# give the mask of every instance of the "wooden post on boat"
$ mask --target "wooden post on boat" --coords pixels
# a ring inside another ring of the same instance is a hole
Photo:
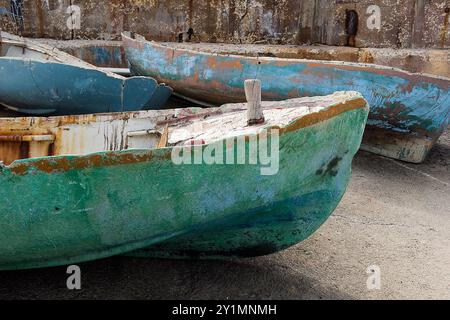
[[[261,102],[261,81],[257,79],[250,79],[245,81],[245,90],[246,98],[248,103],[247,116],[249,126],[264,123],[265,119],[263,114]]]

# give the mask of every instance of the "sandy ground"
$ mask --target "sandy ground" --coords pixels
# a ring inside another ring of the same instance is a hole
[[[215,261],[187,261],[153,260],[119,257],[80,265],[82,272],[82,290],[73,292],[66,289],[66,268],[9,272],[0,272],[0,299],[32,299],[39,298],[88,299],[290,299],[412,299],[423,298],[450,299],[450,132],[446,132],[424,165],[406,164],[363,152],[359,153],[354,162],[354,174],[348,191],[342,203],[323,227],[310,239],[284,252],[266,257],[225,262]],[[381,272],[381,290],[368,290],[366,284],[367,277],[366,270],[369,265],[379,265]]]

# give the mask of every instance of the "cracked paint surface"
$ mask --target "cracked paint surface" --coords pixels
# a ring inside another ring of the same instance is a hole
[[[2,32],[3,41],[0,50],[0,72],[6,76],[0,77],[0,103],[12,109],[23,113],[39,115],[60,114],[85,114],[103,112],[115,112],[132,111],[152,108],[159,109],[163,106],[172,93],[171,89],[157,83],[155,79],[144,77],[137,77],[127,78],[103,71],[85,62],[44,44],[38,43],[11,35]]]

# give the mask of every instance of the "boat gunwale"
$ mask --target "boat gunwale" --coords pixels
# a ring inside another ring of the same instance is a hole
[[[128,78],[94,66],[90,67],[86,65],[87,66],[79,65],[75,65],[68,62],[44,60],[34,58],[24,57],[16,57],[0,56],[0,61],[17,61],[30,62],[44,64],[53,64],[62,65],[76,69],[90,70],[105,74],[106,76],[111,78],[115,78],[119,80],[125,81],[128,79],[138,78],[142,78],[151,79],[151,77],[141,76],[133,76]]]
[[[243,55],[218,53],[182,48],[177,48],[170,46],[176,42],[159,42],[133,38],[126,33],[128,32],[122,32],[122,39],[133,42],[137,42],[143,44],[149,44],[160,49],[177,51],[206,56],[242,59],[254,61],[271,62],[301,62],[310,65],[322,65],[328,67],[343,67],[348,70],[352,70],[352,68],[363,69],[358,71],[364,71],[364,69],[370,69],[378,73],[383,71],[392,72],[403,74],[408,78],[414,79],[418,77],[429,78],[431,82],[445,86],[450,89],[450,77],[448,77],[426,73],[417,73],[411,72],[398,68],[385,66],[377,64],[362,63],[333,60],[318,60],[298,58],[299,59],[291,58],[267,57],[258,57]],[[127,46],[123,46],[127,49]]]
[[[162,159],[170,158],[173,145],[168,147],[149,149],[133,149],[114,151],[104,151],[83,155],[61,155],[22,159],[16,160],[8,165],[4,165],[0,160],[0,175],[5,174],[5,169],[16,175],[21,176],[34,173],[37,171],[48,173],[73,170],[78,170],[96,167],[106,167],[120,165],[141,163],[150,161],[155,158]],[[358,93],[356,95],[342,102],[329,105],[318,111],[309,113],[305,115],[297,117],[288,124],[281,126],[273,125],[269,127],[260,128],[268,131],[272,129],[278,129],[280,136],[285,134],[303,129],[337,117],[347,112],[359,109],[365,109],[369,112],[369,107],[367,101]],[[156,123],[159,125],[186,120],[189,116],[176,119]],[[235,138],[241,136],[248,137],[259,134],[255,133],[232,136]],[[212,113],[201,113],[193,116],[196,117],[203,117]],[[222,115],[221,108],[216,108],[215,112]],[[231,109],[226,112],[236,112],[244,110],[233,110]],[[224,140],[222,139],[217,139],[211,143]],[[203,147],[207,147],[210,143],[206,143]],[[5,119],[18,119],[16,118],[2,118]],[[33,167],[32,173],[28,170]],[[62,116],[54,118],[65,118]]]
[[[26,38],[0,31],[0,44],[5,43],[12,46],[22,46],[28,50],[35,51],[48,56],[51,58],[62,61],[52,61],[22,57],[16,57],[0,56],[0,59],[5,60],[7,59],[29,61],[45,63],[53,63],[66,65],[87,70],[95,70],[103,73],[111,77],[123,80],[125,77],[116,74],[108,71],[104,71],[97,67],[65,52],[49,45]],[[67,59],[67,61],[63,60]],[[76,62],[76,64],[72,63]]]

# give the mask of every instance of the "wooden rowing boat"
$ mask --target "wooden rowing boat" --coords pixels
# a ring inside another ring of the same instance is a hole
[[[425,73],[439,76],[450,77],[450,56],[447,50],[424,48],[420,49],[376,48],[367,47],[363,48],[321,45],[287,45],[259,44],[201,43],[191,42],[187,43],[171,43],[174,47],[206,52],[259,57],[268,57],[294,59],[302,59],[328,61],[340,61],[358,63],[368,63],[401,69],[413,73]],[[66,40],[38,39],[37,41],[50,45],[98,67],[121,69],[128,68],[128,63],[122,41],[92,40]]]
[[[247,125],[246,106],[241,104],[209,109],[181,109],[43,118],[0,118],[0,157],[5,163],[0,165],[0,249],[0,269],[18,269],[63,265],[102,258],[146,248],[145,255],[171,257],[188,256],[193,257],[257,256],[282,250],[307,238],[330,216],[345,192],[351,172],[352,159],[359,148],[368,114],[367,102],[356,92],[343,92],[328,96],[263,103],[265,123]],[[278,170],[269,176],[262,171],[268,163],[262,161],[250,162],[256,141],[269,141],[271,156],[277,155]],[[181,164],[175,161],[174,155],[192,151],[202,153],[204,161]],[[243,164],[236,162],[242,152],[246,155]],[[206,154],[216,161],[207,163]]]
[[[41,43],[2,32],[0,36],[0,104],[19,112],[34,115],[54,115],[87,114],[103,112],[114,112],[133,111],[152,108],[157,109],[162,108],[172,93],[172,89],[162,84],[158,84],[155,79],[147,77],[140,77],[126,78],[100,69],[61,51]]]
[[[176,93],[198,102],[209,104],[220,104],[224,102],[239,102],[244,101],[243,79],[252,78],[262,79],[263,85],[263,98],[267,100],[279,100],[296,97],[325,95],[340,90],[354,90],[362,93],[369,103],[371,110],[363,142],[362,149],[393,158],[415,163],[421,163],[443,132],[448,127],[450,119],[450,78],[411,73],[398,69],[370,64],[281,58],[273,57],[258,57],[251,49],[258,52],[258,46],[253,46],[246,50],[246,55],[235,55],[229,54],[219,46],[211,44],[215,52],[207,52],[207,44],[201,45],[199,51],[194,49],[199,45],[189,44],[159,43],[146,41],[142,36],[123,33],[123,44],[132,70],[135,74],[151,76],[172,86]]]

